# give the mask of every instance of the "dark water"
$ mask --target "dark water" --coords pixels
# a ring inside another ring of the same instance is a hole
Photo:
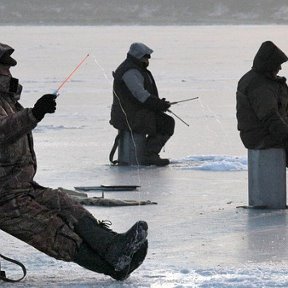
[[[3,25],[52,25],[142,25],[174,25],[221,24],[288,24],[288,0],[179,0],[48,0],[0,0],[0,24]]]

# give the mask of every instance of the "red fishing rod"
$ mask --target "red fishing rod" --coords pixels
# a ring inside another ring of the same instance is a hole
[[[74,69],[67,77],[59,86],[54,92],[53,95],[54,93],[57,97],[59,94],[59,90],[71,79],[74,74],[86,60],[89,56],[89,54],[87,54]]]

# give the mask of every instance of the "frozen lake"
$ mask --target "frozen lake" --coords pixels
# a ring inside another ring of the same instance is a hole
[[[288,265],[287,211],[261,211],[240,209],[235,207],[247,204],[247,166],[246,151],[240,141],[236,127],[235,110],[235,96],[237,81],[251,67],[253,58],[261,43],[270,39],[288,54],[287,26],[171,26],[167,27],[137,26],[68,27],[58,26],[41,27],[27,26],[9,27],[0,27],[2,42],[9,44],[17,50],[13,53],[19,64],[12,70],[13,76],[19,78],[24,86],[21,103],[30,108],[41,95],[55,90],[86,54],[90,54],[88,60],[60,92],[56,113],[45,118],[34,131],[35,148],[38,158],[38,171],[36,180],[44,186],[69,188],[105,184],[130,184],[142,186],[135,192],[106,192],[104,197],[111,198],[155,201],[158,205],[107,208],[93,207],[88,209],[99,219],[111,219],[114,231],[123,232],[141,218],[149,223],[149,250],[145,263],[126,281],[120,284],[107,277],[90,272],[74,264],[57,261],[44,255],[20,241],[0,231],[2,248],[0,252],[24,262],[29,274],[17,287],[168,287],[288,287]],[[175,101],[198,96],[198,100],[175,105],[171,110],[190,124],[189,128],[176,119],[176,132],[160,155],[172,159],[170,167],[110,167],[108,157],[117,131],[108,124],[112,99],[112,72],[126,56],[129,47],[132,42],[143,42],[153,49],[150,67],[157,83],[160,96]],[[1,260],[2,267],[8,274],[18,276],[14,268]],[[288,75],[288,65],[283,64],[282,76]],[[100,196],[100,193],[89,193],[93,196]],[[2,287],[11,286],[1,283]]]

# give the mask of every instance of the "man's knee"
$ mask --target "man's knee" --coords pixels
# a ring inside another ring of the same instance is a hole
[[[162,114],[159,114],[156,121],[157,121],[157,133],[161,133],[160,134],[172,136],[174,133],[175,126],[175,122],[174,118],[164,113],[160,113]]]
[[[169,133],[168,133],[171,137],[174,133],[175,127],[175,121],[173,117],[169,116],[170,118],[169,123],[170,121],[169,126]]]
[[[174,118],[166,114],[164,115],[166,115],[165,124],[163,128],[164,129],[163,134],[169,134],[167,135],[172,136],[174,134],[175,126],[175,122]]]

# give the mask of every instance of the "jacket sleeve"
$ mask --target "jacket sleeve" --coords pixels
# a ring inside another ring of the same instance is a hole
[[[272,136],[280,140],[283,140],[288,137],[288,124],[283,118],[280,114],[278,110],[278,104],[276,96],[274,90],[263,86],[256,89],[251,92],[250,99],[250,103],[259,120],[261,121]]]
[[[13,143],[36,127],[37,123],[38,123],[32,113],[32,108],[26,108],[22,110],[12,114],[8,115],[4,108],[0,106],[0,144]]]
[[[144,79],[140,72],[136,69],[129,69],[122,77],[122,78],[124,82],[132,94],[139,102],[144,103],[150,95],[150,94],[144,87]]]

